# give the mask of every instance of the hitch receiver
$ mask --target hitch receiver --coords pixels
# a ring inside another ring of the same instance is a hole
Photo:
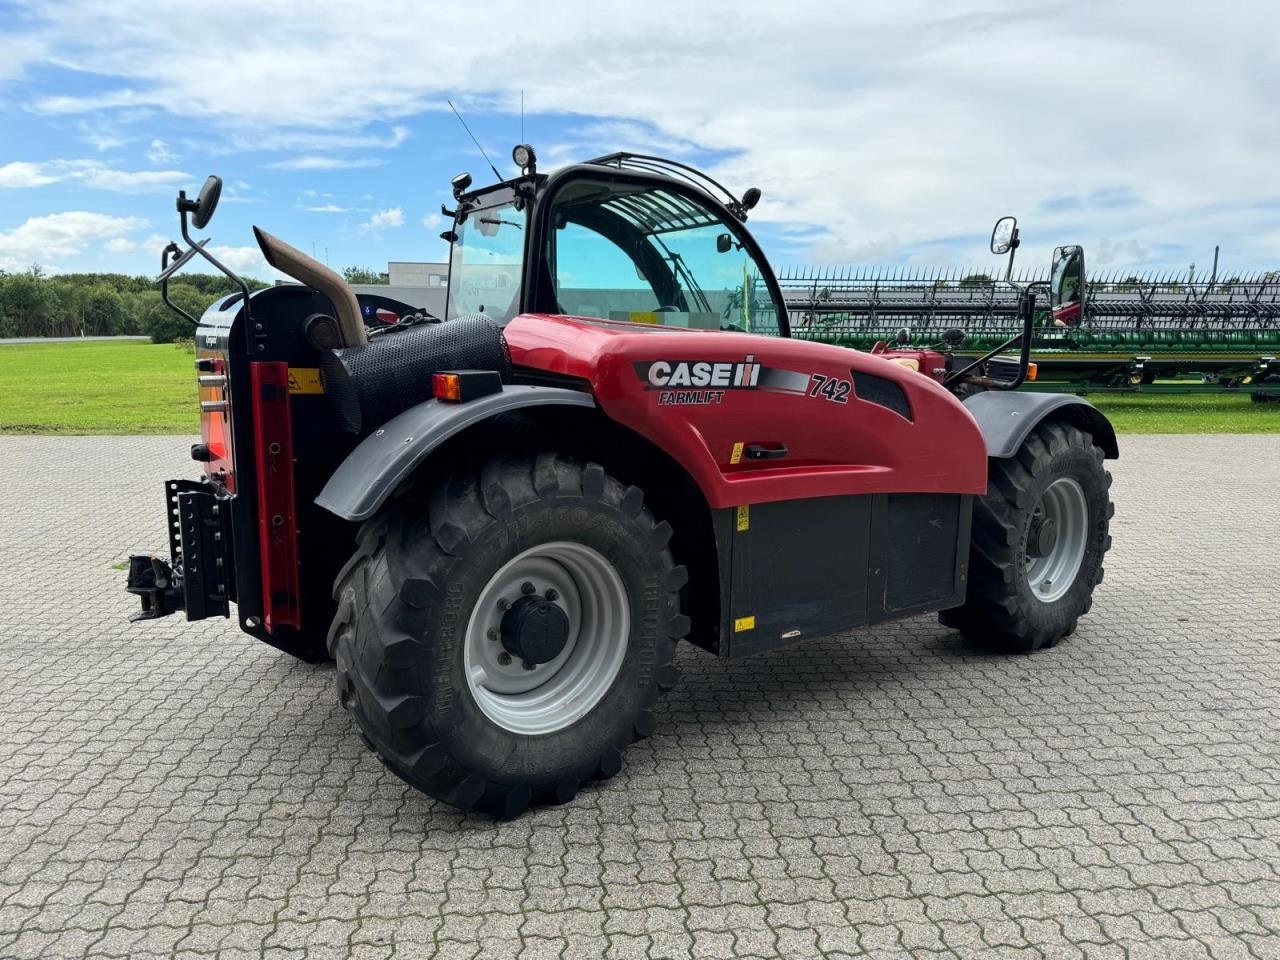
[[[129,618],[131,622],[160,618],[184,607],[182,588],[176,584],[173,570],[167,561],[151,555],[131,555],[129,561],[127,591],[140,597],[142,610]]]
[[[229,614],[229,601],[233,596],[234,573],[232,567],[230,498],[221,498],[210,483],[190,480],[170,480],[165,484],[170,552],[168,561],[152,555],[135,555],[130,558],[126,589],[140,598],[143,610],[131,620],[154,619],[181,610],[189,622]]]

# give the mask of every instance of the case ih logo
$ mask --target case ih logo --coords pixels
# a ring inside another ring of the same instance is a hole
[[[748,355],[741,361],[655,360],[634,363],[636,371],[648,390],[659,390],[658,405],[687,405],[720,404],[729,390],[761,390],[804,394],[810,375],[792,371],[767,367],[757,362],[754,355]]]
[[[743,362],[711,361],[672,361],[660,360],[636,363],[637,372],[652,389],[677,388],[726,388],[749,389],[758,386],[761,365],[756,363],[753,355],[748,355]]]

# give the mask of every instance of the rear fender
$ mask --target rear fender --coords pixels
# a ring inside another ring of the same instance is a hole
[[[368,519],[435,449],[451,437],[472,426],[500,414],[532,407],[554,405],[592,408],[596,404],[589,394],[565,388],[512,385],[506,385],[502,391],[459,404],[428,400],[397,415],[367,437],[351,452],[332,475],[316,499],[318,505],[343,519],[358,522]]]
[[[1027,393],[1011,391],[988,391],[969,396],[964,402],[966,408],[978,423],[986,442],[989,458],[1012,458],[1035,426],[1043,422],[1066,422],[1089,433],[1108,459],[1118,458],[1119,452],[1115,431],[1109,420],[1089,402],[1075,395],[1048,393]]]

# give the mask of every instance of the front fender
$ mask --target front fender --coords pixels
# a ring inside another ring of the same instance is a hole
[[[589,394],[565,388],[507,385],[502,391],[459,404],[428,400],[400,413],[362,441],[339,466],[316,499],[318,505],[343,519],[360,522],[368,519],[433,450],[449,438],[475,424],[502,413],[524,408],[549,405],[595,407],[595,402]]]
[[[985,391],[965,398],[964,405],[978,423],[986,441],[988,456],[994,458],[1008,458],[1014,455],[1032,430],[1041,422],[1058,421],[1070,423],[1091,434],[1108,459],[1119,458],[1118,446],[1114,429],[1109,420],[1091,404],[1082,398],[1068,394],[1003,391]]]

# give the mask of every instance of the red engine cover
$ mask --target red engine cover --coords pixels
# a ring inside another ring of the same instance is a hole
[[[965,406],[923,371],[917,373],[900,364],[847,348],[759,335],[683,329],[529,313],[515,318],[504,328],[514,364],[586,380],[606,415],[645,437],[675,458],[697,482],[712,508],[821,496],[899,492],[986,493],[987,459],[984,438]],[[755,459],[750,454],[774,452],[785,446],[785,457]]]

